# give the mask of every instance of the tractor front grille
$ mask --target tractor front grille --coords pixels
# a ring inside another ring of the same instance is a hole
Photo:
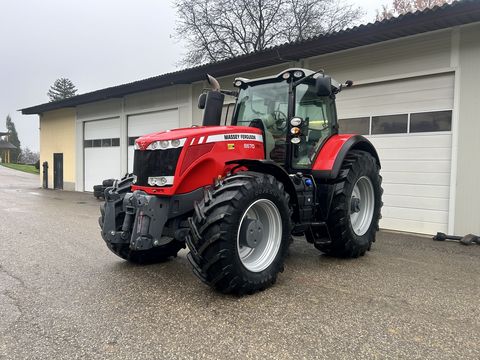
[[[134,157],[134,161],[133,174],[137,176],[137,179],[135,185],[142,186],[148,186],[148,177],[165,176],[174,176],[178,160],[182,147],[177,148],[162,150],[135,150]]]

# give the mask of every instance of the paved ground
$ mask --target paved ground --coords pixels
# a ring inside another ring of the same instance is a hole
[[[369,255],[359,260],[342,261],[321,256],[314,248],[301,240],[294,243],[285,271],[273,288],[255,295],[241,298],[219,295],[203,285],[191,273],[183,251],[177,259],[167,263],[149,266],[133,266],[115,257],[102,243],[97,226],[98,202],[86,194],[40,190],[35,176],[0,167],[0,359],[48,359],[93,358],[97,359],[208,358],[302,358],[359,359],[363,358],[424,359],[480,358],[480,308],[480,246],[465,247],[454,243],[434,243],[431,239],[383,232]]]

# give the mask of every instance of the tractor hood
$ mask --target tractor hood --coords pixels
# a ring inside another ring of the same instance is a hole
[[[199,126],[197,127],[182,128],[153,133],[140,137],[136,141],[136,148],[140,150],[146,150],[150,144],[157,141],[177,140],[183,140],[182,145],[189,139],[192,139],[190,144],[193,145],[193,140],[197,138],[196,144],[200,144],[210,142],[209,139],[217,139],[223,136],[225,140],[254,140],[256,139],[262,141],[262,133],[260,129],[252,127],[240,126]]]

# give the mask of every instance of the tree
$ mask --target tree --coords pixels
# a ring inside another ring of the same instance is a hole
[[[34,152],[27,147],[24,150],[23,148],[19,157],[18,162],[25,164],[36,164],[40,157],[38,152]]]
[[[56,101],[61,100],[72,97],[76,95],[77,90],[71,80],[64,78],[58,78],[50,88],[47,94],[51,101]]]
[[[187,51],[181,63],[183,65],[196,65],[208,62],[213,62],[249,53],[260,51],[273,46],[288,42],[298,41],[342,29],[356,24],[364,14],[362,10],[340,0],[174,0],[178,18],[176,29],[176,36],[187,42]]]
[[[15,146],[17,148],[10,151],[10,158],[12,162],[17,162],[19,156],[21,152],[21,145],[15,125],[10,116],[11,115],[7,115],[6,120],[6,128],[9,133],[7,137],[8,138],[8,142]]]
[[[428,8],[432,8],[436,6],[441,6],[445,4],[449,4],[453,2],[453,0],[393,0],[391,6],[386,5],[382,5],[381,9],[377,10],[376,21],[380,21],[394,17],[400,16],[410,12],[422,11]]]

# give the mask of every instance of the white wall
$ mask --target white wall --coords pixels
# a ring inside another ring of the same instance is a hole
[[[386,42],[347,50],[337,53],[309,58],[305,62],[305,66],[314,70],[323,69],[337,80],[341,82],[350,79],[357,83],[365,81],[376,81],[385,77],[400,76],[421,72],[429,72],[450,67],[451,33],[450,29],[435,32],[407,37]]]
[[[458,59],[458,91],[456,95],[458,104],[458,135],[456,162],[456,170],[457,174],[456,181],[454,228],[455,233],[463,235],[469,233],[480,234],[480,134],[480,28],[480,23],[460,28],[459,38]]]

